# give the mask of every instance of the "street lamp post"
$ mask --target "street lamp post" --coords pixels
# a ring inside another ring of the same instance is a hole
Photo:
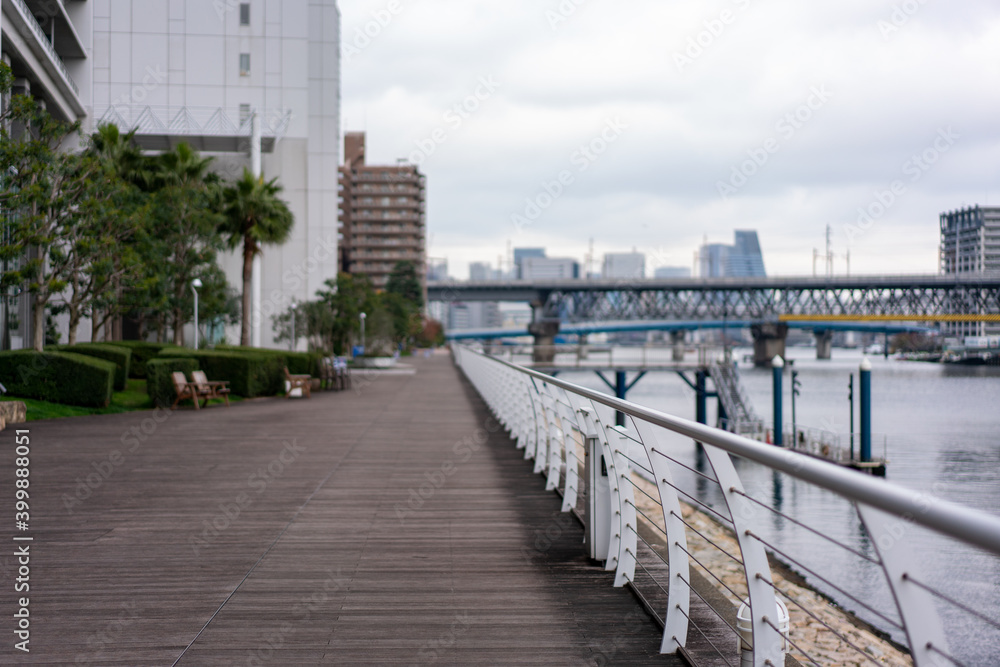
[[[201,280],[196,277],[192,282],[192,290],[194,294],[194,345],[195,349],[199,349],[199,315],[198,300],[199,296],[198,292],[198,288],[201,288],[203,284]]]
[[[365,327],[366,313],[362,312],[360,314],[360,322],[361,344],[362,356],[366,355],[365,354]]]

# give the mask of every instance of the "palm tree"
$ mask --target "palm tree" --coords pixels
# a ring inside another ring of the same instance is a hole
[[[242,243],[243,251],[243,277],[241,345],[246,346],[250,344],[251,283],[254,258],[261,253],[263,245],[279,245],[288,240],[294,221],[294,217],[284,201],[277,196],[283,189],[274,179],[265,182],[263,177],[255,177],[248,169],[244,169],[242,177],[224,190],[222,198],[225,220],[220,229],[230,249],[237,249]]]

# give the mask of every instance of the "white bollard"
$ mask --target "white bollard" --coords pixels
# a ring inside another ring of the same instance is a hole
[[[737,615],[737,624],[736,628],[739,634],[739,645],[741,656],[740,667],[754,667],[753,652],[753,634],[751,614],[748,599],[740,605]],[[789,613],[785,604],[780,600],[776,600],[779,616],[777,626],[785,637],[781,647],[783,654],[788,652],[789,646],[787,638],[790,631]]]

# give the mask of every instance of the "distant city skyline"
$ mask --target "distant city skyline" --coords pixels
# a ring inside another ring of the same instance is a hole
[[[638,248],[647,254],[647,272],[663,266],[690,267],[704,236],[727,243],[734,229],[757,229],[764,243],[764,261],[770,275],[812,274],[813,248],[825,252],[825,225],[831,225],[835,273],[844,274],[849,250],[852,273],[937,273],[940,215],[942,211],[1000,203],[1000,126],[994,118],[1000,99],[1000,6],[984,1],[917,4],[914,12],[900,15],[888,1],[805,5],[785,0],[678,5],[639,0],[624,7],[611,3],[583,3],[563,17],[558,1],[478,0],[457,5],[436,0],[414,4],[361,0],[343,4],[343,125],[346,130],[368,130],[370,159],[388,165],[403,157],[417,163],[428,178],[428,255],[448,259],[451,275],[466,276],[470,261],[497,263],[508,247],[547,247],[551,255],[586,259],[592,237],[595,256]],[[723,9],[734,19],[711,32]]]

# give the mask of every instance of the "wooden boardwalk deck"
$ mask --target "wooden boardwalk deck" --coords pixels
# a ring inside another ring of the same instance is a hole
[[[2,629],[0,664],[185,665],[335,665],[436,664],[475,665],[678,665],[678,658],[657,655],[660,631],[627,590],[611,588],[612,577],[584,557],[580,524],[559,513],[560,502],[489,418],[485,408],[445,355],[415,360],[416,374],[360,378],[352,391],[314,394],[311,400],[270,399],[205,410],[99,416],[31,423],[31,524],[30,587],[31,653],[13,649],[16,562],[10,545],[0,557]],[[13,428],[0,433],[0,498],[9,504],[8,542],[13,536]]]

